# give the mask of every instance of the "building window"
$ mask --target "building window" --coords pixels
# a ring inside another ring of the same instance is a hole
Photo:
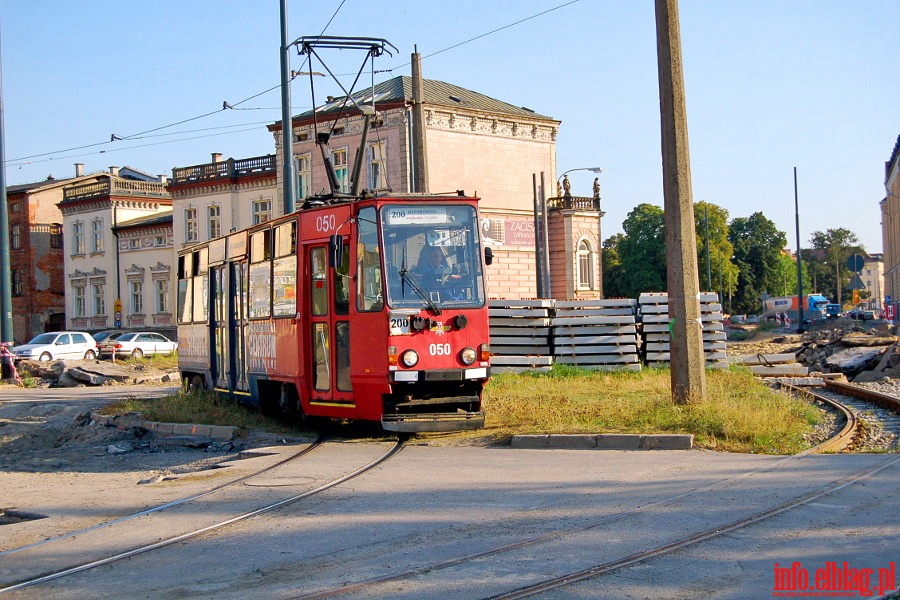
[[[101,283],[92,284],[93,300],[93,316],[103,316],[106,314],[105,303],[105,284]]]
[[[583,239],[579,241],[577,249],[577,288],[580,290],[589,290],[593,289],[594,274],[593,271],[593,253],[591,245],[587,240]]]
[[[296,160],[297,184],[297,198],[301,200],[309,196],[310,192],[309,188],[311,179],[310,178],[310,159],[308,155],[298,156]]]
[[[167,240],[166,236],[156,236],[155,239],[155,246],[158,247],[163,247],[167,245]]]
[[[20,212],[20,203],[18,202],[14,202],[10,204],[10,212],[16,213]]]
[[[372,190],[387,189],[386,170],[385,160],[386,158],[385,145],[385,141],[380,141],[370,145],[368,149],[368,188]]]
[[[86,308],[85,301],[85,285],[75,285],[73,288],[73,309],[74,317],[83,317],[86,315],[85,308]]]
[[[349,193],[347,161],[347,149],[338,149],[332,151],[332,161],[334,170],[339,187],[339,192],[345,193]]]
[[[63,245],[62,225],[54,223],[55,224],[51,224],[50,233],[50,247],[54,249],[62,249]]]
[[[85,241],[84,222],[75,222],[73,225],[73,251],[75,255],[85,255]]]
[[[92,253],[101,253],[104,251],[103,228],[103,219],[95,219],[91,222],[92,244]]]
[[[128,249],[134,250],[136,249],[140,249],[140,240],[138,239],[132,239],[128,240]]]
[[[158,279],[154,281],[157,313],[164,313],[168,312],[169,296],[168,281]]]
[[[24,287],[23,274],[21,270],[11,270],[11,284],[12,288],[11,293],[12,296],[22,296],[24,293]]]
[[[185,242],[193,242],[199,240],[198,233],[197,208],[188,208],[184,210],[185,224]]]
[[[208,238],[213,239],[219,237],[221,234],[221,213],[220,206],[216,205],[211,205],[207,208],[208,216]]]
[[[269,221],[271,218],[271,199],[260,199],[253,202],[252,209],[252,224],[254,225]]]
[[[130,281],[131,299],[131,314],[141,314],[143,311],[143,289],[142,282],[138,281]]]
[[[21,226],[17,224],[11,227],[10,232],[10,247],[14,250],[21,249],[22,240],[21,239]]]

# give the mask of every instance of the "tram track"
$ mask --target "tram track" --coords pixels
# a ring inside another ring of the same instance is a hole
[[[791,392],[807,396],[827,406],[841,414],[845,424],[840,432],[812,450],[818,452],[872,451],[897,451],[900,438],[900,399],[856,385],[826,380],[824,388],[813,389],[785,386]]]
[[[181,505],[225,489],[245,482],[253,478],[269,472],[281,466],[307,455],[321,447],[325,443],[326,436],[320,436],[314,442],[297,452],[261,469],[233,480],[222,483],[204,491],[121,517],[55,536],[33,543],[5,550],[0,552],[0,558],[49,544],[72,538],[101,529],[119,524]]]
[[[342,585],[297,596],[298,600],[317,600],[376,590],[379,586],[406,581],[435,572],[507,554],[577,534],[586,533],[641,514],[725,488],[738,482],[776,469],[813,454],[831,452],[852,442],[853,436],[857,434],[857,422],[854,412],[833,399],[821,399],[846,414],[847,423],[838,433],[822,443],[797,454],[783,458],[770,465],[758,468],[727,480],[717,482],[600,518],[591,524],[560,528],[537,536],[520,540],[478,552],[424,565],[401,572]],[[517,591],[499,595],[495,598],[509,598],[524,597],[566,585],[618,569],[698,543],[759,522],[827,495],[892,465],[900,459],[899,457],[889,463],[868,469],[774,508],[735,522],[690,536],[667,545],[565,576],[546,582],[547,588],[526,588],[520,596]]]
[[[220,521],[177,535],[165,538],[150,544],[145,544],[105,557],[62,569],[46,572],[36,576],[9,583],[0,588],[0,593],[9,592],[51,581],[82,572],[191,539],[245,520],[279,509],[328,490],[353,479],[371,470],[385,462],[402,450],[405,443],[405,437],[401,437],[385,452],[373,460],[349,473],[340,476],[309,490]],[[267,468],[211,490],[177,501],[180,505],[219,490],[226,486],[232,486],[283,465],[311,451],[312,446]],[[147,510],[100,525],[61,536],[45,542],[60,541],[76,535],[150,514]],[[39,543],[12,549],[18,552],[37,547],[44,543]],[[171,502],[151,510],[157,512],[176,505]]]

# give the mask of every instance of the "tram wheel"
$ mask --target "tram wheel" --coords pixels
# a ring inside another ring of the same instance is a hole
[[[205,382],[203,378],[199,375],[194,375],[186,385],[189,392],[197,393],[205,389]],[[188,379],[186,376],[185,380],[187,383]]]

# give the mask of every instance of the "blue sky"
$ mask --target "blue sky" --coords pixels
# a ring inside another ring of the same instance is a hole
[[[171,168],[209,162],[211,151],[238,158],[274,153],[274,142],[264,125],[279,120],[279,0],[157,0],[148,3],[101,0],[0,0],[7,185],[73,175],[75,162],[85,163],[87,172],[127,165],[155,174],[171,174]],[[869,252],[882,251],[878,202],[884,197],[884,165],[900,133],[900,95],[896,43],[900,4],[897,0],[723,2],[715,0],[681,0],[680,9],[694,200],[716,203],[738,218],[760,211],[775,222],[795,248],[793,167],[798,168],[802,246],[814,231],[845,226],[856,234]],[[662,205],[662,191],[655,25],[652,1],[555,0],[374,2],[370,0],[288,0],[290,38],[320,34],[337,10],[326,35],[384,37],[399,49],[397,56],[378,59],[376,79],[409,74],[409,55],[417,44],[425,77],[456,84],[563,121],[556,144],[559,169],[602,166],[603,238],[619,231],[629,211],[642,202]],[[308,79],[292,83],[293,113],[310,107]],[[594,173],[572,172],[573,192],[588,195]],[[358,55],[335,61],[335,72],[356,74]],[[319,78],[316,98],[340,92]],[[112,134],[124,137],[146,132],[141,138],[108,143]],[[453,46],[524,19],[528,20],[464,44]],[[246,110],[221,110],[223,100]],[[300,69],[302,57],[292,56],[292,68]]]

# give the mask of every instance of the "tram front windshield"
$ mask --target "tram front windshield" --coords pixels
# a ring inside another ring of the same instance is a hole
[[[462,205],[387,205],[381,210],[382,236],[385,247],[385,261],[389,306],[396,308],[427,308],[440,310],[444,308],[481,307],[484,303],[484,286],[476,212],[473,207]]]

